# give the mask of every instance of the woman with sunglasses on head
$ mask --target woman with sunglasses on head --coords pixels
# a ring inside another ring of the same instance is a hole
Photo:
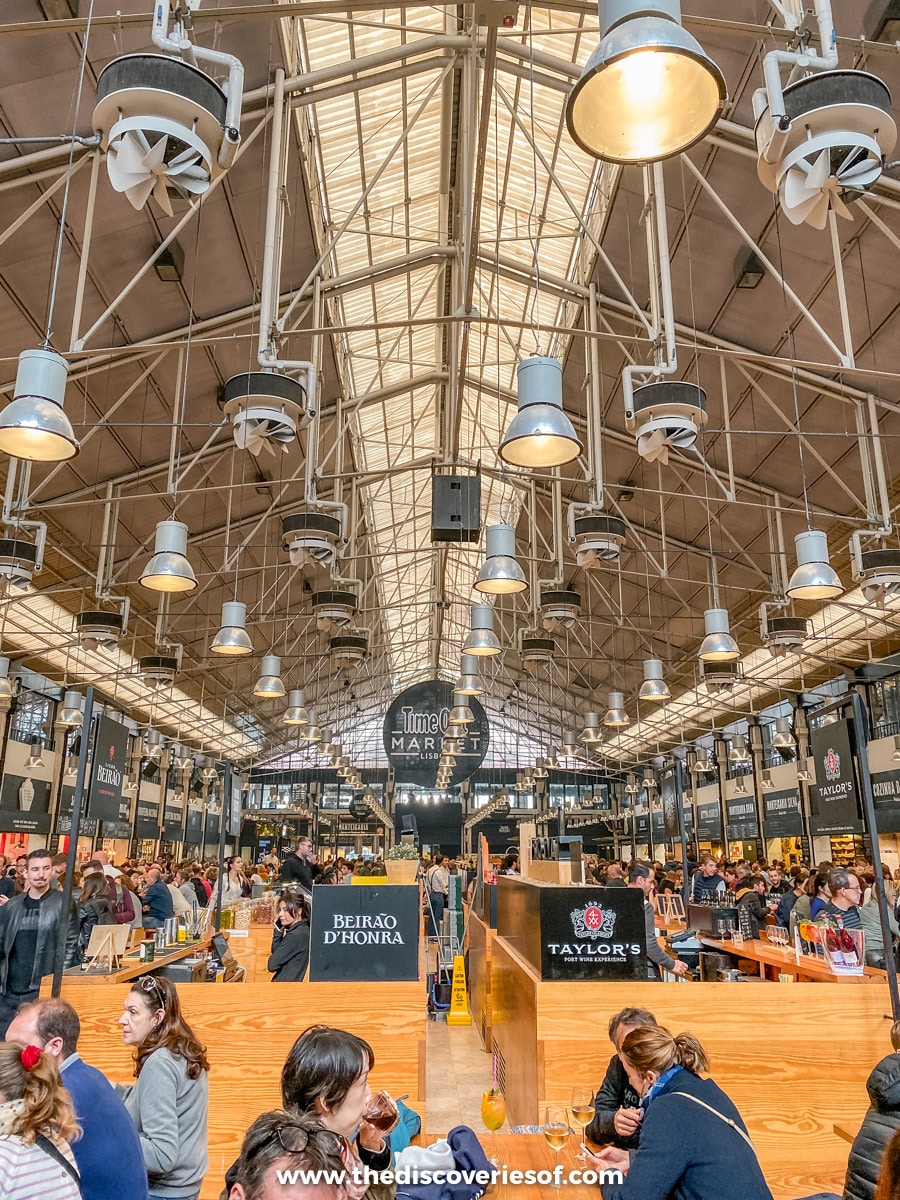
[[[80,1200],[81,1192],[77,1167],[69,1144],[79,1133],[72,1103],[62,1084],[56,1058],[35,1046],[11,1042],[0,1042],[0,1195],[6,1200],[28,1200],[41,1195],[56,1200]]]
[[[208,1069],[205,1047],[201,1045],[182,1016],[176,988],[167,980],[145,975],[135,981],[124,1002],[124,1015],[119,1019],[125,1043],[134,1047],[136,1084],[120,1091],[138,1131],[148,1177],[150,1200],[197,1200],[208,1165],[207,1149]]]
[[[368,1043],[349,1032],[324,1026],[312,1026],[302,1032],[292,1047],[282,1068],[281,1083],[283,1108],[289,1113],[307,1115],[340,1138],[342,1160],[348,1175],[343,1185],[343,1200],[390,1200],[396,1193],[396,1184],[354,1182],[352,1173],[366,1166],[373,1172],[388,1170],[391,1164],[391,1152],[383,1132],[364,1118],[373,1099],[367,1078],[374,1064],[374,1054]],[[237,1163],[226,1174],[226,1185],[230,1189],[237,1177]]]

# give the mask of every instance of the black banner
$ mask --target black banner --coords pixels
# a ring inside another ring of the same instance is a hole
[[[755,799],[753,795],[730,797],[726,803],[727,824],[726,829],[726,835],[727,839],[744,840],[754,840],[759,836]]]
[[[812,835],[849,834],[863,832],[863,824],[859,815],[859,799],[854,761],[851,749],[848,719],[837,721],[810,731],[810,748],[814,766],[816,783],[810,786],[810,830]]]
[[[635,843],[638,845],[645,845],[649,844],[650,830],[650,813],[634,814],[635,827],[634,828]]]
[[[139,798],[136,804],[134,828],[134,836],[140,839],[155,840],[160,837],[159,810],[159,801]]]
[[[204,840],[206,844],[218,843],[220,827],[220,817],[218,813],[207,812],[205,817],[204,836]]]
[[[356,887],[318,887],[313,890],[309,981],[397,981],[418,979],[420,907],[418,886],[367,886]]]
[[[111,839],[130,840],[132,835],[132,827],[130,822],[121,820],[109,821],[101,821],[101,837]]]
[[[72,825],[72,815],[74,803],[74,786],[62,786],[55,826],[57,835],[67,836],[71,833]],[[79,829],[79,836],[95,837],[97,830],[97,821],[82,816]]]
[[[720,840],[722,835],[720,806],[719,800],[697,804],[697,837],[699,841],[711,842]]]
[[[240,836],[241,826],[242,796],[241,779],[233,770],[231,780],[231,797],[226,799],[227,807],[227,820],[226,831],[229,836],[236,837]]]
[[[164,836],[167,841],[176,842],[185,842],[184,811],[182,805],[173,805],[165,804],[164,809]]]
[[[900,770],[872,773],[871,777],[876,817],[879,833],[900,833]]]
[[[543,979],[598,980],[645,980],[647,976],[646,946],[643,897],[637,889],[614,888],[590,889],[578,888],[538,889],[540,896],[541,973]]]
[[[664,819],[664,830],[666,838],[675,841],[680,835],[675,774],[674,770],[667,770],[661,774],[659,785]]]
[[[803,834],[799,790],[784,790],[764,794],[764,833],[766,837],[799,837]]]
[[[50,781],[34,779],[30,777],[4,774],[0,791],[0,832],[49,833],[51,825],[49,810],[51,786]]]
[[[652,838],[654,846],[662,845],[667,839],[665,815],[664,811],[659,810],[652,813]]]
[[[191,844],[200,844],[203,838],[203,809],[189,806],[187,810],[184,841]]]
[[[97,722],[94,739],[87,812],[89,818],[104,821],[118,822],[122,820],[121,808],[123,799],[122,791],[129,735],[128,728],[106,716],[100,716]]]
[[[435,680],[419,683],[407,689],[394,699],[385,717],[383,728],[383,742],[389,761],[394,769],[397,783],[411,783],[434,788],[444,735],[447,730],[453,702],[453,686],[448,682]],[[469,777],[482,763],[489,745],[489,725],[486,713],[476,697],[469,695],[468,700],[473,719],[469,724],[453,727],[466,734],[450,778],[450,786],[454,787]]]

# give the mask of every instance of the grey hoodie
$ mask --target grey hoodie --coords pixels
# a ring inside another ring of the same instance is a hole
[[[135,1084],[124,1092],[124,1101],[138,1131],[151,1194],[172,1198],[193,1197],[198,1193],[208,1166],[207,1144],[208,1072],[202,1071],[196,1080],[189,1079],[185,1059],[173,1055],[168,1049],[159,1048],[148,1057]]]
[[[875,1066],[866,1084],[871,1105],[851,1149],[843,1194],[844,1200],[874,1200],[875,1188],[883,1157],[889,1141],[900,1126],[900,1053],[891,1053]]]

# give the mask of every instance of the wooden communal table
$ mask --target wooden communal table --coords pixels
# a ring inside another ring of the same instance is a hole
[[[137,951],[127,953],[122,959],[122,966],[115,970],[82,970],[80,966],[67,969],[64,973],[65,986],[99,984],[119,984],[128,982],[142,975],[148,974],[171,963],[207,950],[215,930],[200,939],[176,944],[157,952],[152,962],[141,962]],[[42,993],[49,995],[51,979],[48,975],[42,982]],[[223,935],[227,938],[229,931],[223,931]]]
[[[564,1181],[574,1170],[594,1170],[593,1164],[578,1162],[575,1157],[579,1152],[579,1137],[571,1136],[567,1145],[558,1153],[551,1149],[542,1133],[492,1133],[479,1130],[477,1135],[488,1159],[502,1172],[505,1167],[508,1173],[515,1171],[553,1172],[557,1165],[562,1165]],[[598,1200],[600,1193],[596,1183],[564,1182],[560,1189],[553,1182],[539,1183],[512,1182],[507,1175],[506,1182],[501,1177],[488,1191],[489,1200],[554,1200]],[[415,1144],[425,1146],[432,1145],[439,1135],[417,1135],[413,1140]]]
[[[853,1129],[839,1123],[834,1123],[833,1128],[833,1132],[840,1138],[849,1143],[853,1143],[859,1131],[859,1126]]]
[[[844,984],[886,982],[886,971],[865,965],[863,975],[838,975],[832,972],[824,962],[810,957],[803,957],[800,963],[796,962],[793,947],[788,954],[785,949],[770,944],[763,933],[760,938],[745,940],[743,946],[735,946],[733,942],[710,937],[706,935],[698,935],[698,939],[705,947],[744,959],[752,960],[758,964],[760,978],[767,979],[766,967],[777,968],[778,973],[789,974],[798,980]]]

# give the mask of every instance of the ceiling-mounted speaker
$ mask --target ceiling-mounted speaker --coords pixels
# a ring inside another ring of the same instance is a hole
[[[765,623],[763,636],[773,657],[780,657],[787,653],[800,653],[808,634],[808,622],[805,618],[789,616],[768,616]]]
[[[480,539],[481,524],[480,475],[446,475],[434,474],[432,478],[432,523],[431,539],[433,543],[476,542]]]
[[[125,615],[121,612],[110,612],[99,610],[87,610],[75,615],[75,629],[80,643],[86,650],[93,651],[100,649],[108,651],[116,648],[125,629]]]
[[[277,448],[287,453],[288,446],[296,440],[298,429],[309,420],[305,388],[296,380],[286,375],[264,371],[253,371],[231,377],[225,384],[220,401],[223,410],[230,420],[236,446],[258,456],[264,451],[274,456]]]
[[[638,454],[647,461],[668,464],[670,449],[686,450],[694,446],[700,430],[707,422],[706,392],[696,384],[672,380],[659,380],[635,389],[632,396],[631,408],[626,414],[626,423],[634,433],[637,442]]]

